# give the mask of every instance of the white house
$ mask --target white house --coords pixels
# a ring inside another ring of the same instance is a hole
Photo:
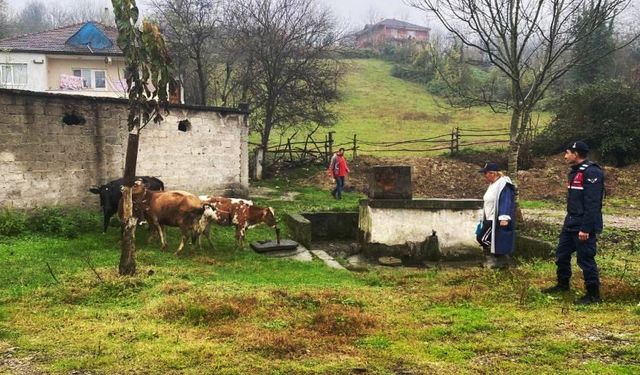
[[[118,29],[96,22],[85,22],[42,32],[23,35],[0,40],[0,87],[52,93],[69,93],[93,96],[116,97],[126,97],[126,84],[124,74],[125,62],[122,50],[117,45]],[[180,94],[172,95],[171,101],[175,103],[183,102]]]

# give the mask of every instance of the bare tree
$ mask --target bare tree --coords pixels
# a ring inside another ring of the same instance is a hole
[[[111,25],[115,26],[115,21],[113,13],[108,7],[102,6],[102,3],[96,0],[84,0],[81,8],[72,6],[62,7],[54,3],[49,5],[47,12],[52,27],[57,27],[89,21],[96,21],[106,25]]]
[[[535,106],[543,97],[548,88],[577,64],[583,63],[593,55],[576,51],[574,47],[582,40],[589,37],[602,26],[610,22],[628,5],[629,0],[404,0],[407,4],[434,15],[446,30],[454,34],[465,45],[476,49],[487,55],[490,62],[506,76],[510,84],[511,93],[509,101],[499,103],[511,110],[509,154],[509,172],[515,179],[519,152],[525,131]],[[580,23],[574,22],[584,7],[593,5],[597,16]],[[613,51],[602,51],[602,56]]]
[[[369,25],[373,25],[381,21],[383,18],[382,14],[372,5],[370,5],[364,18],[366,24]]]
[[[0,39],[7,37],[11,34],[11,28],[9,16],[7,11],[7,7],[6,0],[0,0]]]
[[[95,0],[83,2],[82,7],[74,6],[63,7],[54,3],[50,3],[46,4],[41,1],[35,0],[30,2],[16,15],[10,20],[8,16],[3,21],[2,16],[2,11],[0,10],[0,35],[5,28],[5,34],[22,34],[38,32],[73,24],[89,21],[97,21],[109,25],[115,25],[113,14],[109,9],[102,6],[101,3]],[[0,8],[1,10],[4,0],[0,0]]]
[[[313,0],[237,0],[227,16],[229,37],[233,42],[238,60],[242,60],[244,68],[237,69],[244,73],[241,78],[241,98],[249,100],[252,108],[252,127],[261,134],[261,147],[266,150],[272,131],[277,128],[298,127],[313,124],[327,125],[335,122],[335,115],[328,105],[338,98],[338,83],[343,70],[335,52],[338,35],[334,27],[334,22],[328,11],[318,8]]]
[[[51,18],[50,18],[45,4],[40,1],[33,0],[28,3],[19,13],[16,18],[16,31],[19,33],[33,33],[43,31],[51,28],[52,26]]]
[[[206,105],[209,94],[209,90],[212,78],[220,59],[216,54],[216,50],[221,52],[220,46],[216,49],[216,45],[219,41],[221,5],[220,0],[152,0],[155,13],[166,32],[168,36],[169,47],[175,59],[177,66],[183,77],[187,91],[192,82],[196,83],[195,87],[197,91],[197,104]],[[188,77],[192,68],[195,70],[195,78]]]

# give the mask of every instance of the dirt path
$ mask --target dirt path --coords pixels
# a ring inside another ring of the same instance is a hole
[[[17,349],[18,348],[12,347],[4,349],[0,349],[0,373],[4,374],[37,375],[43,374],[31,363],[33,357],[28,357],[18,358],[14,356]]]
[[[523,209],[523,213],[525,220],[531,220],[557,224],[562,224],[565,215],[564,211],[545,209]],[[608,215],[604,215],[604,223],[605,227],[619,228],[637,231],[640,231],[640,217],[634,216]]]

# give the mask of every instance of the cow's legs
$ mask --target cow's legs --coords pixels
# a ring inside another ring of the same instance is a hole
[[[174,255],[179,256],[181,253],[184,247],[186,242],[188,239],[188,229],[184,228],[180,228],[181,230],[181,241],[179,246],[174,254]]]
[[[203,234],[207,240],[212,249],[215,249],[215,247],[212,241],[210,231],[211,226],[209,225],[208,224],[203,233]]]
[[[242,249],[244,244],[244,237],[246,232],[247,226],[248,225],[237,225],[236,228],[236,247],[240,249]]]
[[[160,237],[161,247],[164,251],[167,248],[166,235],[163,228],[157,221],[158,220],[153,220],[153,224],[157,232]]]
[[[111,215],[110,215],[105,212],[103,214],[103,233],[106,233],[108,227],[110,222]]]

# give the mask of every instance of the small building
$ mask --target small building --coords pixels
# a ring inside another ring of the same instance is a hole
[[[360,48],[375,48],[386,43],[402,42],[407,41],[426,42],[429,38],[429,28],[394,19],[386,19],[372,25],[366,25],[364,29],[356,33],[356,45]]]
[[[125,62],[123,52],[117,45],[118,32],[116,28],[99,23],[90,21],[41,32],[17,36],[0,40],[0,88],[16,89],[40,92],[59,93],[105,97],[126,97]],[[182,102],[181,98],[174,97],[173,102]]]

